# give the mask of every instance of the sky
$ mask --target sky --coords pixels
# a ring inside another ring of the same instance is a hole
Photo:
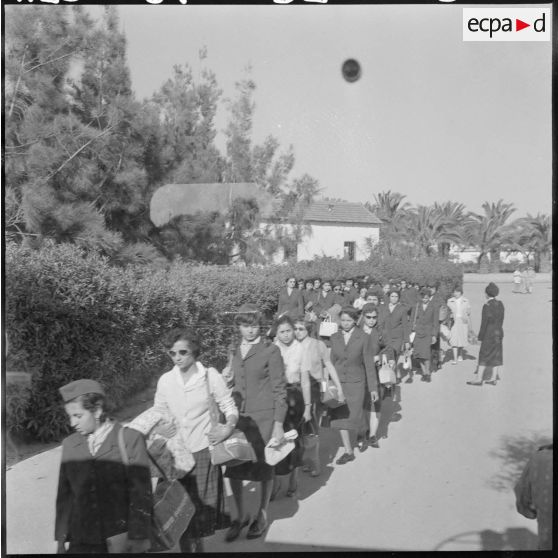
[[[374,201],[374,194],[388,190],[402,193],[413,206],[454,200],[479,213],[483,202],[496,202],[500,198],[517,206],[515,217],[551,211],[551,42],[464,42],[462,38],[462,5],[277,5],[241,6],[148,5],[118,6],[128,46],[128,59],[133,87],[139,100],[151,96],[171,75],[174,64],[189,64],[196,74],[204,66],[214,72],[225,97],[234,97],[234,83],[246,76],[245,69],[250,64],[255,90],[254,143],[260,143],[268,135],[276,136],[283,148],[293,144],[296,160],[291,178],[308,173],[319,181],[323,195],[358,202]],[[359,81],[350,84],[342,78],[341,65],[348,57],[357,59],[363,72]],[[217,114],[218,146],[223,149],[227,113],[224,105]],[[197,51],[206,46],[207,58],[200,63]]]

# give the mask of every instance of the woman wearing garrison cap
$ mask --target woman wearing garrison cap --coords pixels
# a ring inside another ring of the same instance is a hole
[[[103,388],[95,380],[81,379],[70,383],[59,389],[72,427],[76,432],[65,438],[62,444],[62,454],[56,503],[55,536],[58,546],[58,553],[134,553],[147,551],[150,545],[150,533],[152,506],[152,493],[149,460],[143,436],[140,432],[129,428],[123,430],[123,439],[130,465],[123,464],[119,441],[122,426],[107,416],[108,407]]]
[[[504,306],[502,302],[496,299],[499,292],[497,285],[492,282],[488,284],[485,290],[487,300],[483,307],[482,312],[481,324],[478,337],[481,342],[478,359],[478,365],[475,378],[467,383],[471,385],[482,385],[484,373],[487,367],[491,369],[491,378],[484,383],[496,385],[497,380],[500,379],[501,368],[503,364],[503,346],[502,348],[503,334]]]

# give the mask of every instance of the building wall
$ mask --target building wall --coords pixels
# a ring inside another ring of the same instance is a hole
[[[311,233],[305,237],[298,247],[297,260],[311,260],[316,256],[320,257],[325,256],[329,257],[344,258],[344,242],[355,242],[355,260],[360,261],[365,260],[369,254],[367,247],[366,239],[370,236],[375,244],[379,241],[379,225],[372,225],[366,226],[362,225],[326,223],[311,223]]]

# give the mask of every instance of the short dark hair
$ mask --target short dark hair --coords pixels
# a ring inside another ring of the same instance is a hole
[[[199,337],[194,330],[185,328],[177,328],[170,331],[164,339],[163,344],[166,349],[169,350],[173,347],[175,343],[181,340],[187,342],[192,353],[192,356],[197,359],[201,353]]]
[[[252,325],[256,324],[260,325],[262,317],[261,313],[257,305],[248,303],[242,305],[239,309],[234,319],[235,325]]]
[[[280,325],[286,324],[291,325],[289,326],[294,327],[294,323],[292,318],[289,315],[285,314],[276,319],[273,325],[274,331],[275,329],[276,332]]]
[[[89,393],[78,396],[70,402],[80,402],[86,411],[94,412],[100,408],[102,412],[99,418],[100,423],[104,423],[110,416],[110,414],[113,410],[112,405],[107,400],[106,396],[96,393]]]
[[[339,314],[340,317],[342,314],[346,314],[350,316],[353,320],[357,321],[358,318],[360,313],[358,309],[357,309],[352,306],[344,306],[341,310]]]
[[[285,280],[285,284],[286,283],[291,279],[294,279],[296,283],[297,280],[295,276],[293,275],[289,276],[287,276]]]

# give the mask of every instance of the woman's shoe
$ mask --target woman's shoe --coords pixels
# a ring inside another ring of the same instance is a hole
[[[482,386],[483,383],[482,379],[479,383],[479,381],[470,380],[466,382],[469,385],[478,386]]]
[[[289,487],[286,494],[287,497],[293,497],[296,493],[297,489],[297,485],[295,485],[293,489],[293,487]]]
[[[242,521],[238,520],[233,520],[225,536],[225,542],[231,542],[237,539],[242,529],[248,525],[250,520],[247,518]]]
[[[341,464],[339,465],[345,464],[351,461],[355,460],[355,458],[354,453],[344,453],[341,457],[336,460],[336,464]]]
[[[497,384],[497,380],[495,379],[487,380],[483,383],[489,384],[495,386]]]
[[[379,442],[376,436],[371,436],[368,441],[369,445],[374,448],[379,448]]]
[[[452,360],[451,363],[453,365],[457,365],[457,361],[456,360]]]
[[[368,442],[367,438],[360,438],[357,442],[357,446],[360,452],[362,453],[366,450],[368,446]]]
[[[261,537],[265,532],[269,526],[268,524],[266,515],[262,512],[260,512],[260,515],[253,521],[248,530],[247,535],[247,539],[253,539]],[[260,517],[264,516],[263,517],[263,521],[260,521]]]

